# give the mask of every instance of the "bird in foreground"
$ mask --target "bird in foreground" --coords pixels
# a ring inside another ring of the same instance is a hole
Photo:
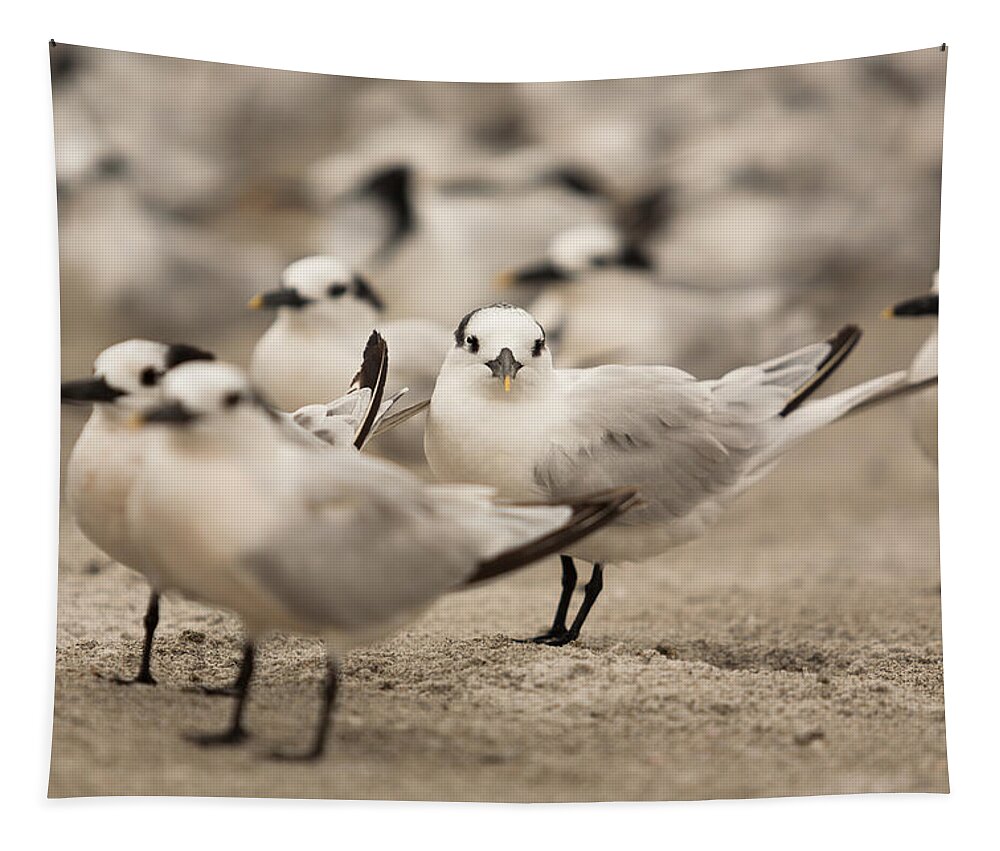
[[[350,452],[313,448],[288,439],[238,368],[223,364],[191,364],[170,374],[164,390],[167,401],[143,414],[143,423],[166,426],[156,432],[129,504],[129,522],[164,584],[196,600],[238,613],[248,636],[231,725],[222,733],[195,737],[200,744],[234,744],[246,738],[243,717],[258,642],[274,631],[324,638],[330,655],[322,711],[311,748],[293,758],[316,758],[323,754],[338,684],[337,660],[350,648],[376,641],[401,629],[441,595],[504,574],[564,548],[607,523],[632,506],[636,492],[626,489],[557,504],[531,505],[495,504],[485,488],[429,485],[398,466]]]
[[[906,372],[893,373],[816,401],[809,398],[845,359],[861,337],[859,329],[848,325],[830,339],[763,363],[737,369],[716,380],[700,381],[680,370],[661,366],[604,366],[587,369],[554,369],[542,326],[526,311],[506,305],[495,305],[470,313],[461,322],[433,393],[425,435],[426,455],[432,470],[441,481],[487,484],[505,498],[520,500],[564,500],[591,491],[627,485],[637,487],[643,504],[597,534],[563,551],[563,587],[553,626],[535,640],[559,646],[574,641],[602,588],[604,564],[641,561],[702,535],[732,499],[763,477],[793,444],[865,403],[892,397],[906,382]],[[574,557],[594,564],[581,608],[571,626],[566,625],[569,604],[577,579]]]
[[[929,460],[937,465],[938,459],[938,395],[936,386],[932,386],[916,395],[912,402],[913,432],[915,440]],[[904,301],[889,308],[883,314],[886,318],[903,317],[938,317],[939,277],[935,272],[931,289],[928,294]],[[938,331],[935,323],[935,328],[919,350],[909,370],[909,380],[914,383],[924,382],[937,377]]]
[[[404,387],[409,388],[408,399],[417,403],[429,400],[438,371],[450,345],[450,334],[442,327],[421,318],[382,321],[383,302],[368,281],[335,256],[317,255],[294,262],[283,272],[281,288],[257,296],[249,302],[252,308],[277,310],[276,319],[255,346],[251,362],[251,377],[268,399],[287,412],[339,394],[351,379],[353,359],[374,326],[385,337],[393,356],[386,389],[391,395]],[[379,445],[386,455],[402,461],[415,461],[422,457],[422,429],[415,424],[395,431]]]
[[[185,362],[213,360],[212,354],[194,347],[135,339],[119,343],[103,351],[95,361],[93,378],[62,382],[63,403],[93,403],[93,410],[71,454],[67,469],[66,496],[75,521],[85,536],[113,560],[145,576],[152,586],[144,622],[144,640],[139,670],[133,678],[113,678],[118,683],[156,685],[151,666],[154,633],[158,625],[162,584],[131,534],[127,522],[127,502],[144,460],[150,434],[130,426],[131,417],[162,399],[163,379],[167,372]],[[370,438],[410,416],[410,409],[392,410],[402,394],[383,400],[388,354],[384,340],[373,333],[365,350],[363,363],[348,394],[326,405],[310,406],[291,415],[274,414],[287,439],[314,446],[364,446]],[[228,689],[205,689],[210,693],[228,693]]]
[[[76,523],[86,537],[113,560],[144,575],[151,582],[151,592],[143,622],[145,633],[139,670],[133,678],[115,678],[115,682],[156,685],[150,668],[153,638],[159,619],[160,588],[127,529],[127,501],[144,458],[149,436],[129,428],[129,418],[142,408],[157,402],[161,397],[162,379],[167,372],[182,363],[194,360],[212,360],[211,354],[194,347],[134,339],[116,344],[102,352],[95,361],[92,378],[64,381],[60,389],[63,403],[93,403],[93,410],[70,455],[66,476],[66,497]]]

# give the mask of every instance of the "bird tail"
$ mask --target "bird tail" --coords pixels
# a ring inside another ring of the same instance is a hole
[[[714,383],[713,392],[722,400],[746,405],[750,401],[760,407],[761,417],[787,417],[820,388],[845,360],[862,336],[857,326],[847,325],[826,341],[812,344],[798,350],[759,364],[733,370]],[[753,390],[752,401],[747,398],[748,388]]]
[[[905,397],[938,385],[938,376],[934,375],[928,378],[915,381],[911,379],[903,383],[892,386],[879,393],[874,394],[852,407],[847,414],[853,415],[869,408],[887,401]]]
[[[553,554],[563,552],[574,543],[602,528],[639,503],[638,491],[633,488],[620,488],[590,495],[576,501],[557,504],[570,510],[570,516],[555,529],[535,537],[525,543],[506,549],[495,556],[481,562],[466,584],[471,586],[531,564],[540,559]],[[506,506],[508,510],[522,511],[554,506],[537,504],[531,505]]]
[[[835,371],[841,366],[860,340],[862,335],[861,329],[853,325],[846,325],[826,341],[829,350],[816,365],[814,374],[797,388],[792,396],[780,413],[780,417],[787,417],[797,409],[824,384]]]
[[[893,399],[919,388],[909,384],[906,371],[898,371],[868,381],[825,398],[802,405],[777,421],[776,431],[771,450],[760,459],[761,465],[767,464],[787,449],[789,445],[847,415],[879,403]]]

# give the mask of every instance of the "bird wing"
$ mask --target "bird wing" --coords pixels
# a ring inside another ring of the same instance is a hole
[[[338,447],[347,447],[354,443],[356,434],[365,420],[371,405],[372,391],[364,387],[323,405],[307,405],[291,414],[279,413],[285,434],[300,445],[316,445],[320,443]],[[421,403],[395,410],[395,406],[407,393],[407,388],[403,388],[383,401],[363,444],[362,449],[373,438],[396,427],[422,411],[428,403]]]
[[[243,566],[298,618],[321,630],[350,630],[371,626],[420,609],[444,593],[459,587],[474,575],[480,564],[559,527],[571,517],[571,509],[564,506],[496,506],[491,502],[492,491],[480,487],[428,485],[398,467],[351,452],[303,453],[302,463],[293,470],[283,469],[282,476],[295,475],[296,505],[276,531],[242,557]]]
[[[718,380],[698,381],[684,372],[667,367],[604,366],[586,370],[560,370],[561,398],[552,406],[562,420],[549,429],[550,446],[534,470],[535,480],[551,498],[562,499],[611,487],[635,486],[643,503],[621,519],[622,525],[660,523],[683,517],[708,498],[735,489],[752,480],[758,458],[772,439],[773,429],[768,428],[801,385],[809,380],[830,351],[830,344],[820,343],[768,362],[729,373]]]
[[[300,445],[314,445],[318,442],[341,447],[352,445],[361,450],[374,435],[392,428],[414,415],[417,411],[402,411],[389,418],[389,413],[398,401],[409,391],[403,387],[387,399],[383,398],[388,371],[388,351],[385,341],[377,332],[372,332],[364,351],[363,362],[351,385],[351,390],[345,395],[325,404],[307,405],[290,415],[279,413],[278,418],[285,436]]]

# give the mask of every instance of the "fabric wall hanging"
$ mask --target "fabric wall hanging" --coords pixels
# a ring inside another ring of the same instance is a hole
[[[61,548],[51,795],[198,795],[501,801],[673,800],[877,792],[947,792],[937,521],[936,340],[942,123],[947,52],[944,47],[837,62],[688,76],[535,84],[435,83],[314,75],[51,44],[61,269],[63,397]]]

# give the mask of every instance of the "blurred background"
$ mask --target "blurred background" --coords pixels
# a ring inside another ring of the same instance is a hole
[[[452,328],[469,308],[501,299],[530,306],[540,298],[537,287],[493,288],[495,275],[543,260],[560,234],[584,224],[604,224],[639,242],[652,270],[591,269],[558,294],[563,313],[577,284],[623,301],[654,280],[667,322],[674,302],[683,321],[660,336],[698,336],[654,355],[704,376],[803,341],[857,311],[866,294],[884,302],[900,289],[915,293],[927,287],[937,266],[945,52],[930,50],[832,63],[689,76],[543,84],[428,83],[315,75],[59,45],[52,49],[53,98],[59,208],[64,372],[83,375],[97,352],[112,341],[138,335],[203,344],[240,361],[268,320],[244,309],[251,294],[275,286],[284,264],[313,252],[338,253],[369,275],[393,316],[424,315]],[[539,303],[546,324],[561,323],[560,312]],[[630,335],[628,310],[620,321],[608,334]],[[594,351],[563,356],[572,361],[609,358]]]

